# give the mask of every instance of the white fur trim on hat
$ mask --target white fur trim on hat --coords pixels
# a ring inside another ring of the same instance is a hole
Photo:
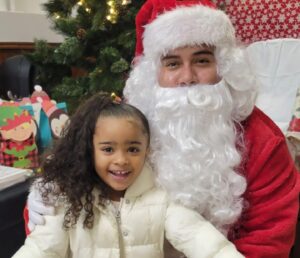
[[[201,5],[196,5],[188,7],[178,7],[174,10],[168,11],[158,16],[154,21],[147,25],[145,27],[143,42],[144,48],[144,55],[147,57],[158,58],[170,51],[179,47],[203,44],[203,43],[217,47],[221,47],[229,48],[235,46],[235,32],[232,23],[226,14],[222,11]]]

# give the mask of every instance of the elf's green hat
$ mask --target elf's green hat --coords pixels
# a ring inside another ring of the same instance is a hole
[[[0,108],[0,130],[9,130],[16,127],[21,124],[31,121],[32,118],[27,110],[23,110],[19,107],[15,106],[11,106],[1,105]]]

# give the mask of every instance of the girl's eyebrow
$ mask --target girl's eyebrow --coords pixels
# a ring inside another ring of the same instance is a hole
[[[102,142],[98,142],[99,145],[108,145],[117,144],[115,142],[109,141],[104,141]]]
[[[139,145],[143,144],[139,141],[130,141],[126,143],[129,144],[135,144]]]
[[[102,145],[115,145],[116,143],[117,142],[109,141],[103,141],[105,142],[100,142],[97,144]],[[143,144],[139,141],[126,141],[126,144],[136,144],[140,145]]]

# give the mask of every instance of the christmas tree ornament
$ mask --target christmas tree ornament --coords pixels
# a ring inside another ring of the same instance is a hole
[[[81,40],[85,39],[86,35],[87,34],[85,29],[81,28],[77,30],[76,35],[79,40]]]

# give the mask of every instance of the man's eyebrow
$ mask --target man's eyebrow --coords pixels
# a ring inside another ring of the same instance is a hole
[[[205,54],[211,55],[214,55],[213,51],[207,50],[201,50],[199,51],[198,51],[192,54],[194,55],[192,56]]]
[[[213,51],[207,50],[200,50],[192,54],[193,56],[202,55],[208,54],[209,55],[214,55]],[[179,58],[179,55],[167,55],[169,54],[166,55],[161,59],[162,61],[170,59],[174,59]]]
[[[177,55],[167,55],[161,58],[162,61],[170,59],[175,59],[180,57]]]

